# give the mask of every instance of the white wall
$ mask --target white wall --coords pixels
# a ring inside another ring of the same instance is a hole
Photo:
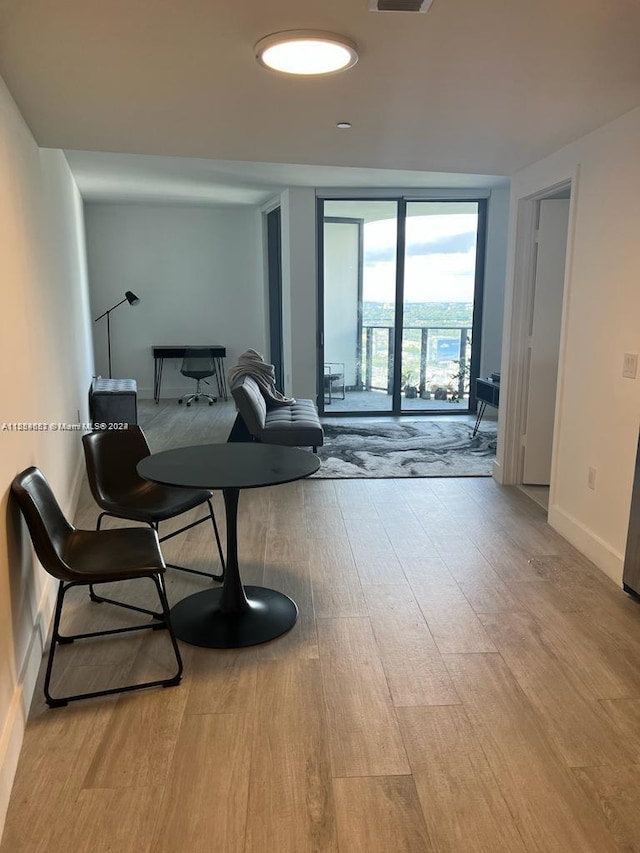
[[[85,204],[85,217],[92,318],[96,317],[123,298],[125,290],[132,290],[142,301],[135,307],[125,303],[111,314],[113,376],[136,378],[140,397],[152,398],[153,366],[152,345],[221,344],[227,348],[226,368],[232,366],[241,352],[250,347],[263,351],[266,346],[265,318],[266,306],[262,270],[262,246],[259,213],[251,207],[218,209],[160,204]],[[169,360],[164,362],[162,397],[176,397],[193,388],[193,382],[179,374],[180,360]],[[93,324],[97,371],[107,377],[106,319]]]
[[[640,353],[640,287],[637,280],[640,267],[640,241],[637,236],[640,220],[640,109],[636,109],[513,176],[512,184],[503,373],[510,370],[509,314],[515,298],[516,265],[515,238],[518,204],[523,199],[579,175],[573,188],[565,292],[564,331],[559,376],[549,521],[552,525],[617,581],[621,580],[640,418],[640,381],[622,378],[623,352]],[[596,491],[587,488],[588,467],[597,468]],[[501,407],[500,418],[505,429],[508,406]],[[498,447],[498,467],[502,461],[503,447]]]
[[[34,561],[20,517],[8,494],[13,476],[30,465],[37,465],[47,476],[65,512],[73,515],[83,466],[79,432],[10,431],[2,428],[2,423],[74,423],[88,420],[86,401],[92,370],[81,200],[62,152],[39,150],[5,86],[0,79],[0,245],[0,277],[4,284],[0,328],[0,825],[1,830],[24,730],[25,719],[42,653],[43,643],[51,616],[55,584]]]
[[[354,388],[358,374],[357,354],[358,344],[359,276],[360,264],[360,226],[356,223],[325,223],[323,239],[324,285],[324,349],[325,359],[334,366],[327,372],[334,373],[341,367],[345,384]]]

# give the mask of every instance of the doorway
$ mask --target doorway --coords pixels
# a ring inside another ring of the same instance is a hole
[[[475,383],[479,363],[486,219],[486,200],[413,200],[397,199],[325,199],[318,202],[319,282],[319,408],[324,414],[355,416],[465,414],[475,410]]]
[[[533,258],[534,269],[527,352],[526,403],[522,439],[522,466],[521,481],[524,485],[549,487],[551,478],[552,453],[560,344],[565,267],[569,218],[569,197],[540,199],[536,205],[536,231]]]
[[[494,475],[502,485],[516,485],[547,510],[553,503],[553,455],[556,420],[556,402],[562,396],[562,345],[567,297],[565,282],[571,280],[569,270],[572,224],[572,198],[576,179],[575,175],[562,182],[519,200],[516,219],[513,290],[507,346],[502,356],[503,390],[500,409],[501,437]]]

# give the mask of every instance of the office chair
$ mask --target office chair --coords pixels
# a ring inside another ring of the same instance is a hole
[[[223,573],[217,575],[169,563],[168,567],[222,581],[224,577],[225,564],[216,520],[211,500],[212,494],[211,490],[168,486],[145,480],[138,475],[136,465],[151,452],[142,429],[136,425],[130,425],[127,430],[99,430],[84,435],[82,439],[90,488],[95,501],[103,511],[98,517],[97,524],[99,530],[103,516],[110,516],[145,523],[158,532],[160,522],[173,518],[204,503],[208,505],[209,512],[204,517],[160,538],[163,542],[211,518]]]
[[[185,353],[180,371],[182,375],[196,380],[196,389],[194,393],[184,395],[177,401],[180,405],[186,397],[186,407],[190,406],[194,399],[197,403],[201,396],[207,398],[210,406],[217,401],[216,397],[201,391],[201,381],[208,385],[206,379],[216,374],[216,367],[210,348],[187,348]]]
[[[45,570],[59,581],[52,635],[44,686],[45,701],[50,708],[64,706],[72,701],[152,687],[177,685],[182,678],[183,665],[171,623],[163,576],[165,569],[156,531],[134,528],[103,531],[91,531],[76,529],[67,521],[46,479],[38,468],[30,467],[14,477],[11,489],[26,522],[38,558]],[[178,668],[171,678],[130,684],[121,687],[56,697],[51,695],[50,686],[56,646],[84,639],[145,630],[168,630]],[[71,587],[135,579],[148,577],[154,583],[161,606],[160,613],[92,594],[93,601],[109,603],[149,615],[153,621],[142,625],[70,635],[60,635],[60,623],[65,594]]]

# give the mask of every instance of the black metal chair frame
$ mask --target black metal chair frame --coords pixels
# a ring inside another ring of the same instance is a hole
[[[225,566],[222,546],[212,504],[210,499],[208,499],[209,514],[200,519],[161,537],[159,534],[159,522],[142,522],[147,524],[158,533],[160,543],[168,540],[210,519],[211,519],[221,561],[222,568],[222,572],[218,575],[170,563],[165,563],[166,567],[206,577],[221,583],[224,579]],[[102,511],[98,517],[96,525],[96,530],[100,530],[102,520],[105,516],[132,521],[137,519],[132,519],[124,515],[119,515],[109,511]]]
[[[207,502],[209,513],[201,518],[182,527],[177,530],[160,537],[159,527],[160,521],[151,521],[128,515],[126,505],[120,513],[112,510],[104,510],[98,516],[95,529],[100,531],[102,520],[105,516],[130,521],[139,521],[150,526],[158,535],[160,544],[210,519],[212,523],[222,569],[221,574],[215,574],[171,563],[165,563],[167,567],[181,571],[209,578],[217,582],[223,582],[225,573],[225,563],[222,545],[211,498],[207,498]],[[93,488],[89,459],[86,455],[87,468],[91,488],[94,498],[98,506],[102,505]],[[144,445],[149,449],[143,431],[137,427],[132,427],[140,432]],[[180,512],[161,520],[168,520],[176,517]],[[93,588],[89,591],[93,598]],[[93,476],[97,479],[97,475],[95,471]]]
[[[89,531],[76,529],[65,517],[49,485],[39,469],[30,466],[14,478],[11,489],[26,522],[38,559],[46,572],[59,581],[44,687],[45,700],[49,707],[62,707],[72,701],[110,695],[158,686],[167,687],[181,683],[183,664],[172,625],[163,577],[165,565],[160,549],[157,533],[140,529],[121,529],[117,531]],[[51,694],[51,682],[57,646],[72,643],[78,640],[135,632],[143,630],[168,630],[177,666],[176,672],[167,678],[129,684],[118,687],[56,697]],[[150,616],[153,622],[104,630],[66,635],[59,633],[65,594],[74,586],[90,586],[90,598],[96,602],[107,603]],[[159,612],[94,594],[93,585],[145,578],[152,579],[162,608]]]
[[[62,707],[73,701],[135,691],[140,689],[175,686],[181,682],[183,671],[183,663],[170,619],[170,610],[167,599],[163,576],[158,573],[151,573],[139,577],[148,577],[154,582],[162,609],[160,613],[112,599],[95,595],[94,583],[75,581],[59,582],[51,640],[44,685],[44,692],[47,705],[52,708]],[[50,687],[53,670],[56,646],[70,644],[78,640],[128,633],[144,630],[161,630],[166,629],[169,634],[178,667],[176,673],[169,678],[126,685],[121,687],[59,697],[52,697]],[[61,635],[59,630],[65,594],[74,586],[90,586],[90,599],[97,603],[107,603],[148,615],[155,621],[148,624],[138,625],[72,635]]]

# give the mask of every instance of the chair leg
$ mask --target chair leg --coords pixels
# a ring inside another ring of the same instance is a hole
[[[212,503],[210,499],[207,502],[208,504],[216,541],[220,558],[222,570],[221,574],[214,577],[221,582],[224,580],[225,572],[226,568],[224,556],[218,528]]]
[[[97,603],[100,603],[107,600],[100,597],[95,594],[93,584],[89,584],[89,596],[91,600]],[[101,529],[102,518],[111,514],[107,512],[102,512],[98,517],[96,524],[96,531]],[[116,603],[115,601],[110,603]]]
[[[180,683],[183,671],[183,663],[171,623],[169,607],[161,573],[151,573],[147,576],[154,582],[160,603],[162,612],[153,616],[158,621],[147,624],[67,636],[60,635],[59,628],[64,598],[67,591],[73,586],[89,584],[74,582],[66,584],[61,581],[58,590],[51,641],[44,686],[45,701],[50,708],[66,706],[71,701],[110,695],[159,686],[164,687],[173,686]],[[53,698],[50,691],[50,685],[55,655],[56,645],[68,643],[81,639],[100,637],[143,630],[157,630],[162,628],[168,630],[177,665],[176,672],[169,678],[127,685],[121,687]],[[114,602],[110,602],[136,610],[141,609]],[[154,613],[142,610],[141,612]]]
[[[222,572],[217,575],[209,572],[205,572],[176,564],[166,563],[167,567],[181,571],[210,578],[214,581],[221,582],[224,580],[225,572],[225,563],[223,551],[213,507],[210,499],[208,499],[209,515],[178,530],[159,538],[161,543],[205,521],[210,518],[212,522],[216,541],[221,563]],[[159,525],[155,524],[154,529],[159,533]]]
[[[159,531],[159,522],[146,522],[158,535],[160,544],[169,539],[206,521],[210,518],[212,522],[222,568],[222,572],[218,575],[166,562],[166,567],[209,578],[214,581],[219,582],[224,581],[225,567],[224,555],[211,499],[207,499],[210,514],[177,530],[160,538]],[[153,615],[155,615],[152,611],[148,611],[110,599],[99,596],[94,592],[94,584],[89,584],[89,596],[95,603],[102,603],[106,602]],[[99,531],[103,516],[109,516],[119,518],[106,511],[99,515],[96,527]]]
[[[64,699],[54,699],[50,693],[50,684],[53,667],[56,646],[59,641],[59,627],[64,597],[66,590],[64,583],[60,581],[58,586],[58,590],[56,602],[54,620],[52,629],[51,642],[48,658],[44,687],[45,700],[49,707],[61,707],[68,704],[68,700]]]
[[[170,611],[163,577],[160,573],[152,576],[155,584],[163,611],[165,624],[169,634],[176,659],[178,669],[173,678],[165,682],[162,686],[164,687],[176,685],[181,681],[183,670],[183,663],[171,621]]]

